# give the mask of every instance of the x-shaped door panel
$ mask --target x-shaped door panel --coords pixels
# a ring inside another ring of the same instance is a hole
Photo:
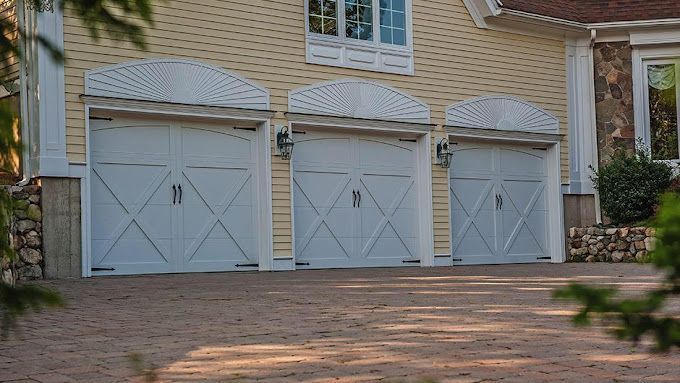
[[[194,263],[253,261],[253,209],[251,184],[252,180],[252,173],[250,169],[215,165],[195,167],[187,165],[182,172],[184,190],[183,202],[184,262],[189,264]]]
[[[310,170],[297,170],[293,179],[295,191],[296,218],[295,222],[296,238],[296,252],[300,258],[312,257],[317,258],[351,258],[353,251],[352,212],[349,201],[345,198],[352,194],[349,189],[351,177],[347,172],[318,172]]]
[[[362,198],[360,209],[361,244],[360,255],[363,259],[371,257],[408,259],[416,256],[415,251],[416,240],[415,223],[416,219],[414,189],[414,177],[408,173],[398,174],[362,174],[359,181]]]
[[[545,230],[547,223],[547,212],[545,208],[545,182],[539,179],[535,180],[522,179],[518,180],[501,180],[501,191],[504,202],[501,211],[501,220],[503,235],[503,253],[509,256],[530,256],[541,257],[546,253]]]
[[[93,188],[97,188],[98,198],[93,205],[93,219],[101,224],[95,229],[103,233],[93,233],[93,262],[95,266],[123,264],[148,263],[166,264],[171,267],[173,262],[171,239],[172,235],[171,216],[171,206],[167,198],[169,192],[171,168],[167,163],[150,161],[146,164],[130,163],[120,160],[113,162],[95,159],[92,166]],[[115,216],[110,209],[115,207],[121,218],[114,226],[108,222]],[[134,172],[140,174],[136,183]],[[148,181],[145,187],[142,180]],[[129,177],[124,177],[125,172]]]
[[[495,179],[452,177],[450,186],[451,202],[452,229],[456,230],[453,239],[453,256],[491,256],[496,255],[497,249],[495,232],[496,228],[495,221],[494,191]]]

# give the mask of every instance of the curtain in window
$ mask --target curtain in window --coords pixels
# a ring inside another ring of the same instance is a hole
[[[665,65],[650,65],[647,67],[648,73],[648,78],[649,86],[659,90],[666,90],[671,88],[676,85],[675,72],[675,64],[667,64]]]

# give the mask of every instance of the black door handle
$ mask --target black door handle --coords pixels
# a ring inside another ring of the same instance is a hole
[[[353,208],[356,207],[356,197],[357,199],[356,191],[354,190],[352,191],[353,195]]]
[[[179,204],[183,203],[182,202],[182,193],[183,195],[181,185],[178,185],[179,195]]]
[[[176,203],[176,196],[177,190],[175,185],[173,183],[172,187],[173,191],[173,205],[177,204]]]
[[[361,199],[361,195],[359,190],[357,190],[358,201],[357,202],[357,207],[360,207]]]

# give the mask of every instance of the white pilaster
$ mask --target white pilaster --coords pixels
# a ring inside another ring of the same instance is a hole
[[[54,60],[48,48],[42,44],[36,46],[37,54],[37,65],[33,68],[37,73],[37,87],[35,91],[35,100],[38,111],[39,148],[36,153],[39,157],[35,162],[38,166],[37,175],[42,176],[65,177],[69,176],[69,165],[66,152],[65,94],[64,85],[64,70],[63,63]],[[36,33],[50,41],[54,48],[63,51],[63,15],[59,4],[55,4],[54,11],[37,12]]]
[[[595,194],[590,178],[592,171],[590,167],[597,168],[597,139],[595,113],[594,73],[593,64],[593,56],[590,38],[580,38],[576,39],[568,39],[566,45],[567,82],[568,96],[568,110],[570,177],[569,194]]]

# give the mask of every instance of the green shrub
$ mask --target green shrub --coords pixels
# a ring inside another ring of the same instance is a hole
[[[599,193],[602,211],[616,224],[627,224],[648,219],[653,216],[661,194],[670,188],[674,178],[672,167],[667,163],[653,160],[647,150],[639,149],[633,154],[629,153],[623,150],[618,150],[607,164],[601,166],[591,179]]]

